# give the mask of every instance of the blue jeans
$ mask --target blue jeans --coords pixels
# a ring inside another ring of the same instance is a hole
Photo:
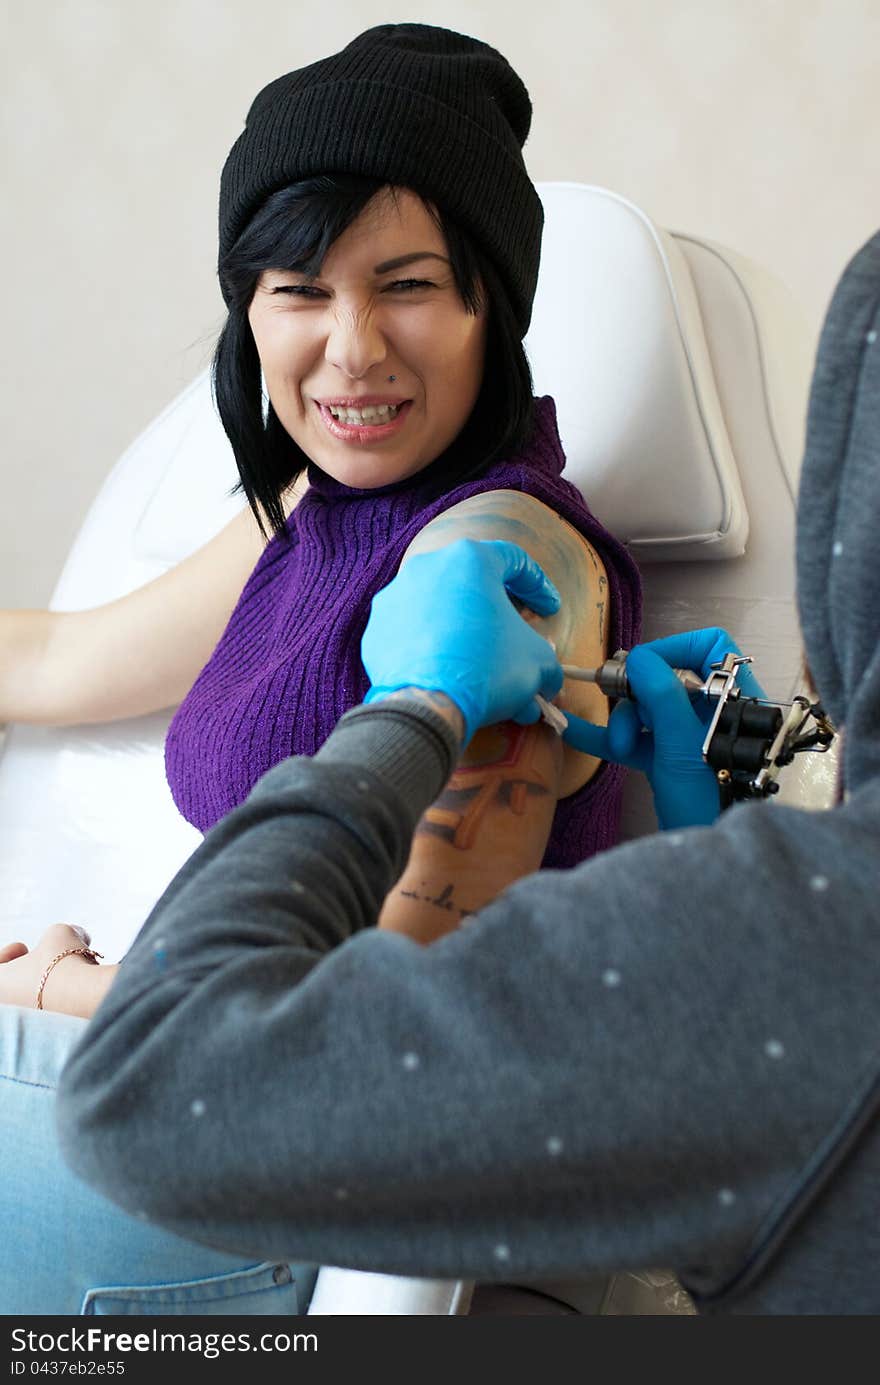
[[[305,1313],[314,1285],[317,1268],[290,1262],[254,1263],[189,1243],[168,1232],[128,1216],[76,1179],[67,1169],[59,1154],[53,1110],[57,1077],[87,1022],[70,1016],[0,1005],[0,1315],[196,1314],[243,1315],[296,1314]]]

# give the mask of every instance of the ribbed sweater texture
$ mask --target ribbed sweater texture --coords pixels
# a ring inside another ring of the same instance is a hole
[[[592,514],[579,493],[561,474],[565,460],[558,434],[554,401],[548,396],[536,401],[534,434],[520,454],[494,464],[485,474],[436,498],[426,473],[386,488],[362,490],[347,487],[310,466],[309,488],[286,522],[290,543],[277,536],[267,545],[245,587],[217,647],[173,719],[166,740],[166,772],[174,799],[183,816],[204,833],[245,799],[257,780],[278,762],[292,755],[314,755],[345,712],[362,701],[369,684],[360,659],[360,643],[373,596],[393,578],[404,552],[420,530],[437,515],[469,497],[500,489],[513,489],[540,499],[585,536],[604,560],[609,586],[611,613],[609,648],[630,647],[640,632],[640,582],[633,559]],[[618,836],[622,770],[605,764],[587,785],[558,804],[544,861],[548,867],[568,867],[614,844]]]

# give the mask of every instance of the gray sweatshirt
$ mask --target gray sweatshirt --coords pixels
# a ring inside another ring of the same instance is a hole
[[[571,871],[540,873],[516,885],[457,932],[427,948],[373,927],[384,897],[405,866],[415,823],[449,776],[457,746],[439,718],[426,709],[382,702],[348,714],[316,757],[279,764],[206,839],[157,904],[62,1076],[58,1107],[62,1148],[75,1171],[122,1207],[199,1242],[260,1259],[287,1258],[402,1274],[533,1282],[655,1264],[674,1266],[702,1310],[736,1313],[880,1312],[880,1130],[880,929],[880,618],[872,574],[880,575],[880,343],[880,235],[856,257],[837,290],[822,337],[813,389],[799,519],[799,589],[808,656],[832,715],[847,722],[844,803],[822,814],[757,803],[732,808],[714,827],[660,835],[612,850]]]

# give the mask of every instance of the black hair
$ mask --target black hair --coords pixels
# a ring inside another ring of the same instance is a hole
[[[234,452],[240,479],[233,492],[244,492],[264,534],[266,518],[275,534],[286,533],[282,495],[311,460],[284,430],[270,402],[263,404],[260,364],[247,313],[262,270],[290,269],[316,276],[330,247],[383,188],[393,197],[396,190],[382,180],[361,175],[321,175],[291,184],[271,194],[256,212],[219,265],[220,283],[229,311],[214,354],[212,377],[216,405]],[[493,264],[465,231],[422,196],[423,203],[446,240],[455,282],[467,311],[476,315],[485,300],[488,312],[485,366],[481,390],[466,424],[447,449],[425,469],[437,496],[484,473],[495,460],[518,451],[527,441],[533,429],[533,397],[531,373],[508,294]]]

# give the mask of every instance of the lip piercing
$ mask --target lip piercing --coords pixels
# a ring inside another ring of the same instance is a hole
[[[397,379],[395,375],[391,375],[387,378],[389,382],[393,382]]]

